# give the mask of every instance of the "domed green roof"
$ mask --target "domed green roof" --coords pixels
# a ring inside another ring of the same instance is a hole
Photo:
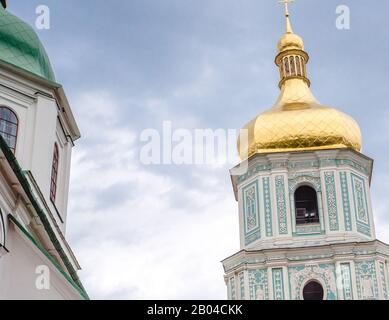
[[[55,77],[47,54],[37,35],[32,27],[0,6],[0,59],[6,62],[28,71],[46,79],[51,81],[55,81]]]

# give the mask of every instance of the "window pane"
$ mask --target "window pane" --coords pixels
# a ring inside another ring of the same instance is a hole
[[[302,186],[296,190],[295,195],[296,220],[296,224],[316,223],[320,222],[319,220],[318,209],[317,196],[316,191],[312,188],[308,186]]]
[[[50,198],[52,202],[55,202],[56,198],[57,185],[58,171],[59,157],[59,153],[57,144],[54,145],[53,158],[52,166],[51,183],[50,194]]]
[[[0,107],[0,133],[2,137],[3,137],[7,144],[11,149],[14,153],[16,146],[16,142],[18,126],[17,119],[16,115],[9,109],[5,107]]]

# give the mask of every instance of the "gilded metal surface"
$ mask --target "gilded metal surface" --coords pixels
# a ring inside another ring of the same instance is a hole
[[[314,150],[344,148],[350,148],[360,152],[362,145],[362,138],[359,126],[351,117],[335,109],[320,104],[310,91],[309,82],[300,77],[290,77],[281,83],[281,93],[275,105],[268,111],[261,114],[246,125],[244,129],[248,130],[248,141],[238,141],[238,150],[241,158],[245,159],[257,153],[267,153]],[[279,50],[279,55],[292,48],[296,50],[303,50],[304,46],[300,37],[293,35],[289,20],[289,15],[287,11],[287,32],[281,39],[278,46]]]
[[[280,39],[277,46],[279,51],[279,52],[287,50],[291,50],[295,49],[300,50],[304,50],[304,44],[302,38],[297,35],[293,33],[285,33]]]
[[[239,151],[242,159],[249,157],[256,153],[265,153],[314,150],[340,148],[351,148],[360,152],[362,144],[362,139],[360,130],[358,124],[349,116],[335,109],[320,105],[313,96],[305,82],[300,79],[289,79],[284,85],[277,103],[268,111],[260,115],[245,126],[249,133],[248,145],[244,143],[238,145]]]
[[[51,81],[55,81],[54,74],[48,57],[45,50],[33,28],[0,6],[0,59],[6,62],[33,73],[44,78]]]

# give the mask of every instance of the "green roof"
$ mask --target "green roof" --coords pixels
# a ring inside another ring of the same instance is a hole
[[[0,6],[0,59],[27,71],[51,81],[55,82],[55,77],[47,54],[41,42],[32,27]]]

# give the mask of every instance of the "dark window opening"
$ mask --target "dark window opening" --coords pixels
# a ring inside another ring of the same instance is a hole
[[[295,76],[296,75],[295,66],[295,59],[293,55],[292,57],[290,57],[291,74],[291,76]]]
[[[50,199],[54,204],[56,200],[57,187],[58,171],[59,157],[59,153],[58,146],[56,143],[54,146],[54,152],[52,166],[51,182],[50,189]]]
[[[312,188],[308,186],[302,186],[296,190],[295,195],[296,220],[297,225],[303,224],[314,223],[319,223],[318,204],[317,199],[317,195],[316,191]]]
[[[0,107],[0,134],[14,154],[16,150],[16,145],[18,129],[18,120],[14,112],[8,108],[6,107]]]
[[[287,57],[286,57],[284,61],[285,71],[285,75],[286,77],[290,76],[289,60]]]
[[[311,281],[304,287],[303,292],[303,296],[304,300],[323,300],[324,298],[324,292],[323,288],[320,283],[319,283],[315,281]]]

